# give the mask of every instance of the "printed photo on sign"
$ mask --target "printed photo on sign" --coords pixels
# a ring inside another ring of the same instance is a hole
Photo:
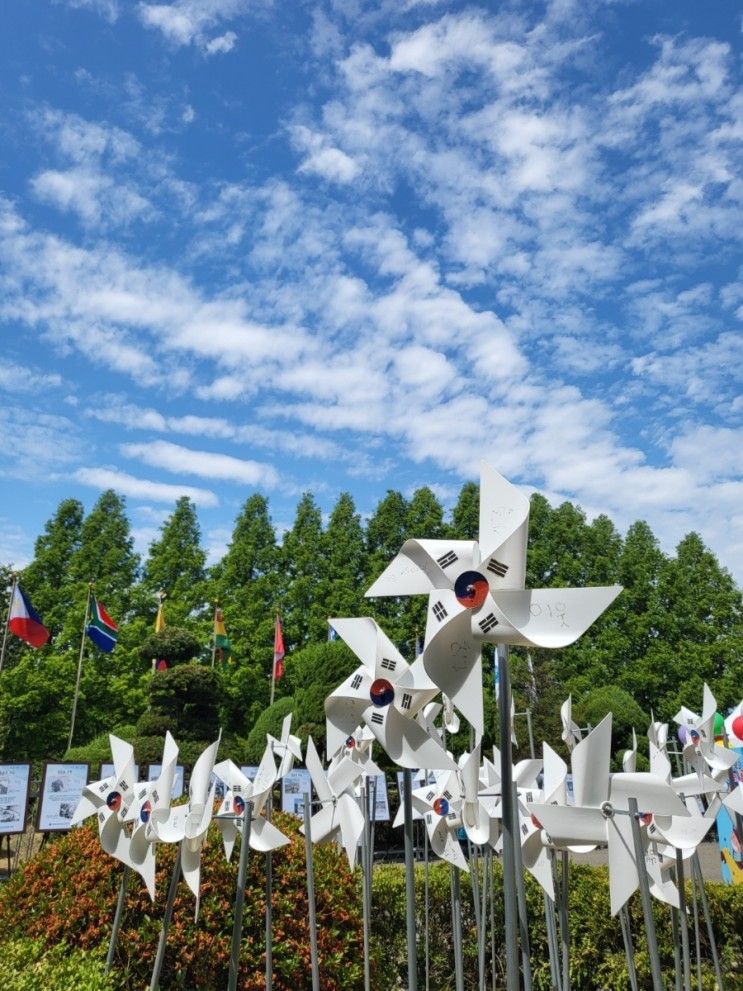
[[[226,786],[222,780],[212,771],[210,775],[209,784],[210,789],[214,784],[215,790],[214,795],[215,799],[221,801],[224,799],[226,792]]]
[[[181,797],[184,792],[184,765],[177,765],[171,790],[171,800],[175,800]],[[152,764],[148,766],[148,781],[156,780],[160,775],[162,768],[161,764]]]
[[[282,778],[281,787],[281,806],[283,811],[298,817],[302,817],[304,813],[304,794],[311,794],[311,779],[309,771],[305,769],[294,769]]]
[[[7,835],[24,832],[25,826],[30,776],[30,764],[0,764],[0,834]]]
[[[63,831],[69,830],[72,818],[79,802],[84,787],[87,783],[89,767],[87,763],[82,764],[64,763],[46,763],[42,781],[37,822],[37,830],[42,832]]]
[[[372,815],[373,819],[380,822],[389,821],[390,815],[386,776],[381,772],[380,774],[367,776],[366,785],[370,795],[374,795],[374,807]],[[376,792],[374,790],[376,783]]]

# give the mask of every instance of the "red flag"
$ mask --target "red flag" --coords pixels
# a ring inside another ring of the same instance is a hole
[[[275,622],[274,643],[273,668],[273,680],[277,681],[283,676],[284,670],[283,660],[285,653],[280,617],[277,614]]]

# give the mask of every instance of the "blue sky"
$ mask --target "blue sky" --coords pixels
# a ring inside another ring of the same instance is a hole
[[[107,486],[124,493],[138,548],[144,552],[181,493],[196,500],[210,561],[222,554],[241,504],[255,488],[266,493],[278,530],[290,525],[300,493],[310,488],[327,513],[342,490],[350,490],[365,515],[391,487],[407,493],[428,483],[448,507],[484,458],[516,483],[609,515],[623,532],[634,519],[646,518],[668,552],[691,529],[697,530],[738,578],[743,577],[741,362],[743,183],[740,175],[743,103],[739,82],[741,19],[733,3],[673,1],[464,4],[417,0],[295,0],[177,0],[168,4],[122,0],[23,0],[0,12],[0,414],[0,560],[22,565],[31,557],[34,540],[63,497],[76,496],[89,508]]]

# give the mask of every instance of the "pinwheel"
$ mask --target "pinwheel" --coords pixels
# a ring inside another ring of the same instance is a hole
[[[214,819],[222,835],[226,859],[230,860],[237,835],[242,834],[245,809],[248,801],[253,803],[249,836],[249,845],[251,849],[264,853],[290,843],[289,839],[261,814],[268,792],[256,793],[253,784],[232,761],[228,759],[214,766],[214,773],[228,788]]]
[[[705,682],[703,692],[703,705],[702,714],[698,715],[683,705],[674,718],[685,733],[683,744],[683,754],[685,761],[699,773],[703,773],[708,769],[725,773],[737,762],[737,755],[730,750],[715,743],[713,728],[717,706],[715,698]]]
[[[310,837],[313,843],[327,842],[339,836],[352,870],[355,865],[358,846],[364,830],[364,818],[353,791],[353,786],[362,773],[358,764],[348,758],[344,758],[329,772],[324,770],[311,736],[307,743],[305,762],[322,809],[310,818]],[[303,825],[299,831],[305,832]]]
[[[302,760],[301,743],[299,738],[291,734],[292,712],[283,719],[281,736],[279,740],[267,733],[268,743],[274,754],[280,758],[276,776],[276,780],[283,778],[293,769],[294,759]]]
[[[481,736],[483,728],[480,642],[485,641],[555,648],[572,644],[612,602],[622,587],[575,589],[524,589],[529,506],[527,497],[486,464],[481,465],[479,541],[407,540],[394,560],[368,590],[366,596],[429,594],[424,655],[424,667],[434,683],[444,691]]]
[[[85,786],[71,822],[72,827],[92,815],[97,817],[101,845],[104,851],[128,866],[132,866],[130,851],[130,837],[124,826],[126,815],[135,795],[135,767],[133,746],[113,735],[109,735],[114,771],[113,775]]]
[[[537,803],[528,804],[529,810],[546,832],[548,842],[560,847],[578,843],[608,844],[611,912],[616,914],[639,885],[639,876],[633,848],[632,825],[629,813],[629,799],[635,799],[643,815],[644,825],[669,820],[669,829],[673,818],[691,819],[689,811],[669,784],[652,774],[641,772],[610,773],[612,717],[610,713],[573,750],[571,762],[575,800],[575,807]]]
[[[463,800],[463,794],[457,771],[437,771],[433,775],[433,784],[427,784],[412,791],[413,810],[423,817],[431,848],[438,857],[467,872],[469,868],[458,840],[458,831],[462,823],[461,809]],[[400,825],[403,820],[403,811],[401,807],[392,826]]]
[[[158,839],[157,827],[168,819],[170,812],[171,793],[178,760],[178,746],[170,733],[166,731],[160,774],[156,780],[141,785],[137,791],[126,818],[134,823],[130,845],[131,866],[142,876],[152,900],[155,900],[155,862],[156,852],[155,845]]]
[[[437,689],[426,675],[420,657],[411,667],[373,619],[365,618],[330,619],[332,626],[362,663],[325,701],[328,749],[332,753],[346,740],[361,721],[366,725],[391,759],[404,768],[456,768],[454,761],[413,717],[437,694]]]
[[[570,694],[561,707],[560,711],[562,726],[562,731],[561,738],[565,743],[569,750],[572,750],[576,743],[580,742],[582,735],[580,728],[572,719],[572,697]]]
[[[346,738],[342,746],[338,748],[331,758],[329,769],[331,769],[344,758],[348,758],[357,763],[364,777],[376,776],[383,773],[372,758],[372,747],[375,740],[374,734],[365,726],[358,726],[355,731]]]

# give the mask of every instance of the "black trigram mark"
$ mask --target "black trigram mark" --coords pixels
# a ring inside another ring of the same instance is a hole
[[[351,688],[356,691],[360,686],[362,684],[363,678],[361,675],[356,675],[351,682]]]
[[[436,560],[437,562],[443,570],[456,562],[459,559],[454,551],[450,550]]]
[[[526,797],[525,799],[527,803],[531,803],[533,800],[533,795],[531,791],[526,792]]]
[[[381,667],[386,670],[393,671],[396,669],[396,661],[387,658],[383,658],[381,662]]]
[[[380,725],[384,723],[384,718],[382,714],[377,712],[372,714],[371,718],[371,722]]]
[[[523,835],[527,835],[528,831],[528,827],[526,823],[522,823],[521,828],[522,833]]]
[[[152,795],[153,800],[157,803],[159,802],[159,794],[157,790],[153,790]]]
[[[445,790],[443,794],[444,794],[444,796],[447,800],[451,800],[452,796],[452,794],[447,790]]]
[[[104,822],[105,818],[105,813],[101,811],[98,817],[100,822]]]
[[[499,621],[496,618],[493,613],[489,613],[483,620],[478,623],[478,625],[483,633],[487,633],[498,625],[499,625]]]
[[[408,693],[403,693],[401,703],[401,708],[409,710],[411,706],[412,700],[412,696]]]
[[[242,790],[242,786],[239,784],[237,784],[233,786],[232,790],[234,794],[240,794]]]
[[[432,609],[434,617],[440,622],[445,618],[448,614],[445,608],[442,603],[439,601],[434,604]]]
[[[453,811],[448,814],[446,818],[451,821],[456,820],[457,818],[457,813]]]
[[[120,790],[124,792],[128,791],[128,786],[125,781],[121,781],[120,783],[119,781],[119,786]]]
[[[432,813],[427,813],[425,817],[428,825],[431,825],[432,821]]]
[[[509,569],[507,565],[493,558],[489,562],[487,566],[488,571],[500,577],[504,577]]]
[[[430,792],[426,794],[426,799],[427,801],[431,801],[435,796],[435,792],[434,791],[430,791]]]
[[[108,790],[108,786],[107,782],[103,781],[99,786],[98,792],[102,794]]]

